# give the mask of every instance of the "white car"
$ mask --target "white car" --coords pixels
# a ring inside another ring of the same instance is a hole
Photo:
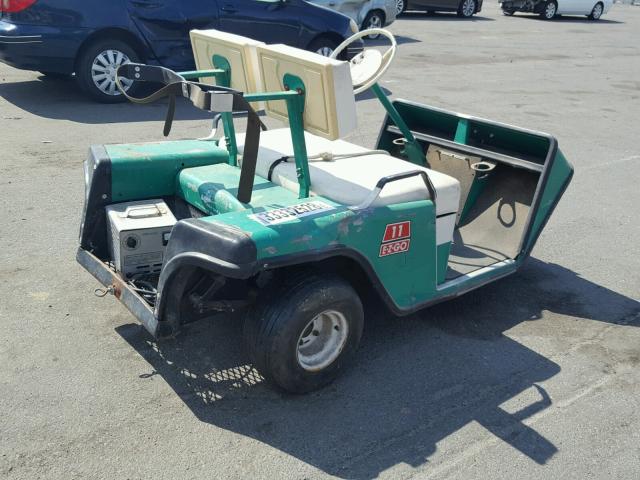
[[[598,20],[602,15],[607,13],[613,4],[613,0],[500,0],[502,10],[504,14],[510,16],[517,12],[526,12],[539,14],[543,19],[550,20],[559,15],[585,15],[591,20]]]
[[[354,20],[361,30],[365,30],[371,28],[383,28],[394,22],[396,18],[396,0],[308,0],[312,3],[337,11],[346,15]],[[378,34],[368,36],[371,39],[379,38]]]

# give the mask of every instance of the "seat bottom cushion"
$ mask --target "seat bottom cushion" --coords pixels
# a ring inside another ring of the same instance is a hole
[[[436,212],[438,216],[457,212],[460,194],[460,183],[455,179],[445,174],[410,163],[387,154],[373,154],[361,156],[335,159],[331,161],[319,160],[310,160],[311,193],[349,206],[362,204],[375,188],[378,181],[386,176],[418,170],[423,170],[428,174],[437,193]],[[291,136],[289,129],[274,129],[261,133],[256,172],[257,175],[267,178],[274,162],[285,156],[291,157],[290,161],[276,165],[271,172],[271,181],[294,192],[299,190]],[[421,177],[414,177],[386,184],[374,206],[380,206],[429,199],[429,193]],[[367,152],[366,148],[341,140],[333,141],[305,132],[306,147],[309,157],[325,153],[336,155],[356,154]],[[242,154],[244,146],[244,135],[237,134],[238,152]]]

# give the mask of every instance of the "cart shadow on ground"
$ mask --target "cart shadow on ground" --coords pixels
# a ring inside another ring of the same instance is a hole
[[[400,463],[418,466],[428,462],[438,442],[474,421],[540,465],[546,463],[558,451],[558,447],[522,422],[553,404],[540,383],[558,374],[561,366],[503,334],[520,323],[540,320],[544,311],[609,323],[638,326],[638,302],[590,282],[560,266],[531,259],[521,273],[405,319],[393,318],[374,298],[365,301],[368,310],[365,335],[355,364],[335,385],[306,397],[283,394],[262,383],[260,377],[249,364],[242,345],[241,319],[227,318],[193,324],[179,339],[157,344],[137,325],[129,324],[117,328],[118,333],[149,362],[151,370],[140,374],[141,381],[150,381],[159,375],[172,387],[199,420],[260,441],[334,476],[367,480]],[[523,394],[526,406],[513,413],[502,404]]]

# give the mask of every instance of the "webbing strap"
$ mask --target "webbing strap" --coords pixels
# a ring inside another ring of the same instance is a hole
[[[214,112],[248,112],[247,127],[243,160],[237,197],[240,202],[248,204],[251,200],[254,181],[261,129],[265,127],[249,102],[244,98],[243,93],[229,88],[188,81],[178,74],[164,67],[128,63],[119,68],[116,75],[116,83],[121,92],[129,101],[139,104],[148,104],[169,96],[169,104],[164,129],[164,135],[168,136],[171,130],[175,113],[177,96],[188,98],[194,106],[203,110]],[[162,87],[147,97],[137,98],[128,94],[121,84],[120,77],[143,82],[152,82],[162,84]]]

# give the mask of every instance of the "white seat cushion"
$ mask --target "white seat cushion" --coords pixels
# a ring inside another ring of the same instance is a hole
[[[423,170],[427,172],[437,193],[436,212],[438,216],[451,213],[456,213],[459,205],[460,185],[456,179],[445,174],[419,166],[386,154],[374,154],[357,157],[337,159],[333,161],[309,160],[312,195],[319,195],[345,205],[358,205],[365,201],[380,179],[386,176],[416,170]],[[293,156],[293,147],[289,129],[273,129],[261,133],[256,174],[266,179],[273,162],[284,156],[289,156],[293,159],[286,163],[281,163],[274,169],[271,181],[297,193],[299,188]],[[429,198],[428,191],[421,177],[414,177],[386,184],[375,205],[378,206],[420,200]],[[308,155],[312,156],[326,152],[334,154],[348,154],[365,152],[369,149],[341,140],[333,141],[305,132],[305,138]],[[237,134],[238,151],[242,154],[244,146],[244,134]]]

